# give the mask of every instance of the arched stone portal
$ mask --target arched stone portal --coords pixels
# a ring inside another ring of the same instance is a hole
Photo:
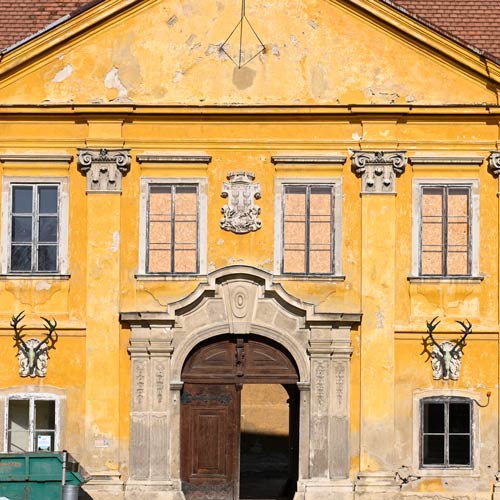
[[[350,329],[360,323],[360,313],[316,313],[314,306],[289,295],[279,283],[274,283],[272,275],[262,270],[247,266],[230,266],[210,273],[206,282],[185,298],[169,305],[166,312],[122,312],[120,318],[131,326],[130,348],[131,362],[131,425],[129,477],[126,487],[126,499],[136,499],[143,493],[148,499],[185,499],[181,485],[181,422],[180,415],[183,367],[190,353],[200,344],[221,335],[243,338],[256,335],[283,348],[291,357],[298,373],[297,386],[300,392],[300,416],[297,491],[294,498],[308,500],[329,498],[332,494],[337,499],[352,497],[352,486],[349,480],[349,382],[351,346]]]

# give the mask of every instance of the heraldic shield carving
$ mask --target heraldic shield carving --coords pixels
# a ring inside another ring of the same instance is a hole
[[[260,183],[253,183],[255,177],[255,173],[239,171],[241,172],[230,172],[227,177],[230,182],[224,182],[221,196],[228,199],[227,204],[222,207],[221,211],[224,216],[220,221],[221,228],[232,232],[241,234],[260,229],[262,223],[258,216],[260,213],[260,209],[253,201],[261,198]]]

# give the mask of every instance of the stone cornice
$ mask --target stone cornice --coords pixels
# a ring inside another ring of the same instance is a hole
[[[479,166],[484,162],[485,158],[480,156],[415,156],[417,155],[408,158],[409,163],[413,165],[450,165],[448,166],[464,165]]]
[[[71,163],[73,159],[73,155],[67,154],[47,154],[43,153],[19,154],[12,153],[10,154],[0,154],[0,163],[62,163],[67,164]]]
[[[326,164],[343,165],[345,162],[347,157],[343,155],[274,155],[270,157],[273,164],[297,164],[301,165],[318,164]]]
[[[213,156],[202,153],[187,153],[157,154],[152,153],[144,154],[138,154],[136,157],[138,163],[145,164],[173,164],[182,163],[207,164],[211,162]]]

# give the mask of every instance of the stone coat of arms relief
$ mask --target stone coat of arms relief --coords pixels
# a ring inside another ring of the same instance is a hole
[[[262,223],[258,216],[260,213],[260,208],[255,204],[254,200],[261,198],[260,183],[253,183],[255,177],[255,173],[239,171],[240,172],[230,172],[227,177],[229,182],[224,182],[221,196],[227,199],[227,204],[222,207],[221,211],[224,217],[220,221],[221,228],[235,233],[242,234],[260,229]]]

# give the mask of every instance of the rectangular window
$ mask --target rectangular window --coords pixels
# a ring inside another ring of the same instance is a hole
[[[20,453],[38,451],[55,451],[56,426],[55,424],[56,418],[56,404],[55,400],[43,399],[37,399],[32,396],[27,398],[12,398],[8,400],[7,451],[10,452]]]
[[[335,253],[334,242],[334,209],[335,197],[334,184],[312,184],[308,185],[290,184],[283,186],[282,252],[281,269],[281,274],[335,274],[334,257]]]
[[[471,186],[457,185],[422,185],[420,195],[420,276],[471,276],[472,233],[471,228]]]
[[[472,401],[464,398],[424,398],[421,403],[421,467],[436,468],[457,468],[464,467],[469,469],[472,465]]]
[[[199,229],[199,193],[197,184],[151,184],[149,187],[147,209],[147,231],[146,272],[151,273],[180,274],[198,274],[200,269],[199,256],[199,243],[198,239]]]
[[[59,204],[59,184],[17,184],[11,183],[10,233],[9,237],[10,245],[9,272],[31,273],[59,272],[60,225]]]

